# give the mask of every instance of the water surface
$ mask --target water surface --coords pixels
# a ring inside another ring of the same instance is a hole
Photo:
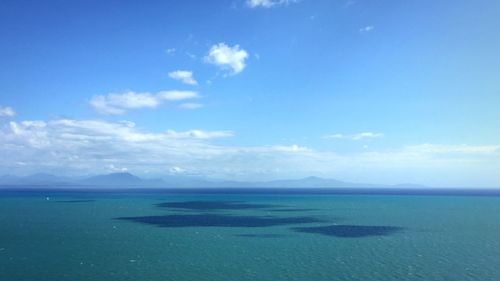
[[[262,194],[250,193],[228,194],[223,192],[210,194],[194,193],[112,193],[32,191],[28,192],[0,192],[0,280],[252,280],[482,280],[500,280],[500,197],[490,196],[367,195],[327,194]]]

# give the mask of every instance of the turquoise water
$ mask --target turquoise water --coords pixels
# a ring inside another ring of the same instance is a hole
[[[500,197],[359,195],[341,195],[177,194],[110,194],[74,193],[62,194],[46,193],[20,194],[0,193],[0,280],[265,280],[482,280],[500,280]]]

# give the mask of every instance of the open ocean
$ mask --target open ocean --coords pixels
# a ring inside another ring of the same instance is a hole
[[[222,190],[211,193],[197,191],[178,193],[172,191],[158,192],[106,192],[0,191],[0,280],[32,281],[49,280],[171,280],[175,281],[296,280],[369,280],[392,281],[411,280],[500,281],[500,197],[496,194],[457,195],[401,194],[331,194],[327,192],[274,192],[261,193],[257,191],[226,192]]]

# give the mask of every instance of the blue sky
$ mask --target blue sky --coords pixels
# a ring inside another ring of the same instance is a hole
[[[302,177],[312,175],[352,181],[390,184],[410,182],[439,186],[500,186],[500,31],[500,3],[495,1],[380,1],[264,0],[186,1],[18,1],[3,1],[0,5],[0,141],[0,174],[26,174],[42,172],[77,175],[124,171],[150,177],[182,174],[224,179],[259,180]]]

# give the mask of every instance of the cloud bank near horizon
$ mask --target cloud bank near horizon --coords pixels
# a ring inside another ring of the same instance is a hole
[[[256,146],[240,146],[219,144],[218,139],[235,137],[235,132],[228,130],[210,131],[200,130],[152,132],[143,129],[128,121],[115,122],[99,120],[54,119],[49,121],[36,120],[16,121],[5,121],[0,124],[0,145],[3,157],[0,161],[0,173],[21,173],[42,171],[77,175],[125,170],[142,175],[166,175],[175,170],[180,173],[205,176],[211,178],[243,180],[290,178],[313,175],[338,178],[357,182],[395,183],[409,181],[433,185],[445,185],[450,180],[446,177],[465,169],[473,170],[475,174],[479,173],[485,177],[485,183],[493,181],[500,166],[500,145],[466,145],[422,144],[405,146],[389,150],[373,150],[351,153],[342,153],[315,149],[294,144],[275,144]],[[456,184],[479,183],[466,175],[456,176]],[[383,175],[391,170],[392,182]]]

